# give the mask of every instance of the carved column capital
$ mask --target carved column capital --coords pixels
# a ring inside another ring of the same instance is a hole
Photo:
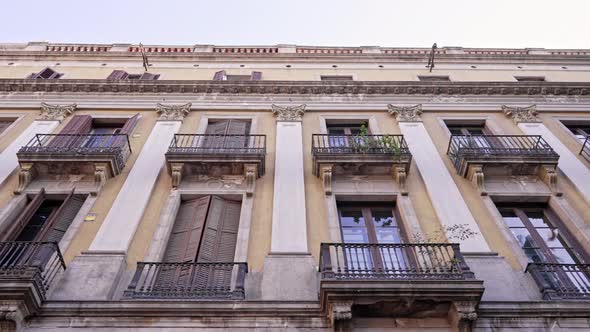
[[[502,105],[502,110],[505,115],[513,120],[516,124],[521,123],[537,123],[542,121],[538,117],[538,112],[536,108],[536,105],[532,105],[527,107],[510,107],[506,105]]]
[[[422,113],[422,104],[418,104],[413,106],[395,106],[391,104],[387,104],[389,114],[395,117],[398,122],[422,122],[420,116]]]
[[[41,105],[41,112],[37,120],[50,121],[57,121],[61,122],[62,121],[76,110],[78,104],[60,105],[55,105],[49,104],[42,102]]]
[[[277,117],[277,121],[300,122],[302,121],[302,118],[305,112],[306,105],[304,104],[297,106],[288,107],[284,107],[272,104],[272,113]]]
[[[156,109],[157,112],[160,116],[158,120],[161,121],[181,121],[189,114],[192,104],[193,103],[188,103],[180,105],[165,105],[157,102]]]

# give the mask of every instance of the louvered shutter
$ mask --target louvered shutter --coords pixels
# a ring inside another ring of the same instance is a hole
[[[214,74],[213,80],[226,80],[226,72],[222,70],[223,71],[219,71]]]
[[[43,187],[39,193],[35,195],[25,208],[11,225],[5,229],[0,233],[0,237],[1,241],[12,241],[18,237],[29,221],[41,205],[45,199],[45,191]]]
[[[176,219],[171,232],[163,259],[163,263],[190,263],[195,261],[197,254],[210,200],[210,196],[206,196],[201,198],[191,200],[182,203],[177,214]],[[193,265],[164,265],[159,271],[156,283],[156,287],[163,289],[168,289],[171,287],[188,287],[190,282],[189,277],[193,269]]]
[[[262,76],[262,72],[257,71],[253,71],[251,74],[251,78],[250,79],[254,81],[256,81],[261,80]]]
[[[107,78],[107,80],[122,80],[127,78],[128,74],[126,71],[120,70],[114,70]]]
[[[59,78],[61,75],[56,72],[50,68],[45,68],[34,76],[33,78],[38,79],[48,79]]]
[[[70,136],[73,135],[85,135],[91,132],[92,126],[92,117],[89,115],[76,115],[67,123],[59,133],[61,135],[68,135],[66,136],[57,136],[47,145],[53,147],[72,147],[74,148],[80,146],[83,142],[85,138],[77,136]]]
[[[60,241],[82,206],[86,198],[84,195],[76,195],[74,194],[64,201],[60,207],[53,220],[49,221],[48,229],[41,238],[41,241],[48,242],[54,242],[58,243]]]
[[[140,117],[140,116],[139,112],[132,117],[127,120],[119,132],[119,134],[129,135],[131,133],[138,122]],[[123,136],[117,136],[115,142],[116,140],[115,146],[123,146],[127,144],[127,139]]]
[[[215,122],[208,124],[205,134],[210,136],[204,136],[202,147],[206,148],[205,152],[212,153],[217,151],[222,148],[224,143],[225,137],[229,124],[230,120],[225,120],[221,121]]]
[[[145,72],[146,73],[143,73],[139,79],[142,80],[156,80],[158,79],[160,75],[158,74],[153,74]]]
[[[248,145],[248,137],[245,135],[248,135],[250,130],[250,121],[246,120],[240,120],[232,119],[229,123],[227,131],[227,135],[226,140],[224,147],[229,148],[236,152],[245,152],[243,151]]]
[[[213,196],[211,202],[198,254],[197,262],[213,262],[230,263],[234,261],[235,251],[239,222],[241,203],[235,201],[227,200],[217,196]],[[233,265],[228,264],[224,265],[204,265],[193,278],[199,287],[203,287],[209,289],[219,289],[229,290],[231,286],[231,278]]]

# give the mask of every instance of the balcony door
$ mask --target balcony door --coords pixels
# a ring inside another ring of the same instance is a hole
[[[491,135],[491,132],[486,128],[484,124],[465,125],[459,124],[447,124],[447,128],[448,128],[452,135],[462,137],[459,141],[460,148],[474,148],[481,149],[484,151],[489,149],[498,145],[499,142],[495,142],[494,140],[489,137],[486,137],[486,135]]]
[[[163,259],[164,266],[160,271],[156,284],[165,289],[174,288],[206,289],[216,285],[223,287],[229,287],[233,265],[229,264],[222,266],[208,263],[232,263],[234,259],[241,206],[241,202],[230,200],[217,196],[205,196],[200,198],[192,199],[182,202],[176,217]]]
[[[328,138],[328,145],[331,150],[341,148],[344,150],[348,150],[348,148],[353,147],[361,143],[358,136],[364,131],[368,132],[368,127],[366,123],[351,123],[347,124],[327,124]],[[365,128],[363,131],[363,127]]]
[[[500,205],[499,210],[505,222],[530,262],[535,263],[561,264],[569,266],[586,262],[583,250],[573,239],[566,229],[556,225],[562,225],[553,212],[545,207],[541,206],[504,206]],[[584,272],[580,272],[570,268],[555,268],[553,273],[545,273],[544,277],[549,284],[561,285],[590,294],[590,277]]]
[[[359,272],[378,272],[403,270],[407,264],[408,258],[402,249],[391,246],[376,246],[372,244],[394,244],[405,243],[404,233],[396,212],[391,205],[375,204],[348,204],[339,206],[339,211],[342,239],[345,244],[352,244],[344,249],[344,259],[347,269]]]
[[[217,152],[239,152],[248,148],[249,144],[249,140],[248,136],[250,132],[251,120],[231,119],[227,120],[218,120],[211,122],[209,122],[205,133],[207,136],[204,137],[202,147],[207,148],[208,152],[212,153]]]

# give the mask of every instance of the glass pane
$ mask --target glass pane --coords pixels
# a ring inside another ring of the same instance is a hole
[[[466,130],[472,135],[482,135],[484,134],[483,129],[479,128],[467,128]]]
[[[513,210],[511,210],[501,209],[500,212],[503,218],[503,219],[509,227],[524,227],[524,225],[519,217],[515,214]]]
[[[522,250],[528,258],[530,263],[531,262],[540,263],[547,262],[540,250],[531,248],[527,248]]]
[[[376,234],[378,243],[402,243],[401,235],[398,228],[377,228],[376,230]]]
[[[365,226],[365,222],[361,211],[359,210],[342,210],[341,213],[341,223],[343,227],[357,227],[361,226],[363,227]]]
[[[523,248],[533,248],[537,247],[534,243],[534,242],[530,234],[526,228],[510,228],[511,231],[519,243],[522,249]]]
[[[346,243],[369,243],[368,232],[367,234],[366,228],[343,228],[342,232],[343,236],[343,241]]]
[[[537,230],[539,234],[543,239],[546,244],[551,248],[564,248],[565,246],[561,239],[560,238],[556,229],[543,228]]]
[[[565,249],[552,248],[551,251],[558,263],[565,264],[575,264],[576,262],[567,250]]]
[[[373,220],[375,227],[397,227],[397,225],[391,210],[378,210],[372,209],[371,212]]]
[[[526,214],[529,219],[535,228],[536,227],[549,227],[548,223],[545,219],[544,213],[541,211],[525,211]]]
[[[342,128],[328,128],[328,134],[333,135],[344,135],[345,133],[344,129]]]

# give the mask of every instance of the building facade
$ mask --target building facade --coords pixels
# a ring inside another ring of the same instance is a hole
[[[32,43],[0,45],[0,331],[150,331],[160,330],[309,331],[590,331],[590,50],[438,48],[434,56],[434,68],[426,68],[430,50],[372,47],[238,46],[144,46],[125,44],[101,45]]]

